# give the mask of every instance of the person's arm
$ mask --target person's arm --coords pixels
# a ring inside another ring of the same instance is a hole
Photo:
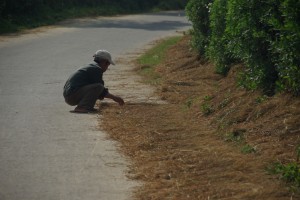
[[[120,97],[114,95],[108,92],[107,93],[105,96],[105,98],[107,98],[111,99],[116,102],[121,106],[125,104],[124,100]]]

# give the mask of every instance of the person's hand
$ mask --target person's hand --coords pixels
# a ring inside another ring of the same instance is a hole
[[[113,100],[119,104],[121,106],[123,106],[125,104],[124,100],[120,97],[115,96]]]

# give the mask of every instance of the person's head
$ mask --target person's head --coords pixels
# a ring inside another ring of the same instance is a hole
[[[103,70],[105,72],[110,64],[115,65],[115,64],[112,60],[111,55],[108,51],[104,50],[100,50],[96,51],[96,52],[93,57],[94,57],[94,60]]]

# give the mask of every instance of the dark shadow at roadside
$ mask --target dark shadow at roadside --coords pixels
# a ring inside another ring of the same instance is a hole
[[[190,24],[188,23],[177,21],[169,21],[149,22],[145,22],[141,21],[137,22],[138,21],[124,20],[104,20],[96,21],[95,19],[95,21],[87,23],[88,22],[79,22],[75,24],[64,25],[66,26],[64,27],[87,28],[108,28],[129,29],[141,29],[151,31],[173,30],[177,30],[176,29],[190,26]]]
[[[192,25],[190,23],[178,20],[166,20],[151,22],[140,20],[123,20],[116,17],[111,19],[103,18],[98,18],[86,20],[77,20],[73,23],[61,23],[60,25],[64,27],[77,28],[106,28],[129,29],[139,29],[151,31],[174,30],[185,27],[188,27]],[[185,16],[184,12],[182,11],[178,11],[176,12],[170,12],[150,13],[144,14],[144,15],[156,17],[163,16],[168,16],[173,17],[184,18]]]
[[[165,16],[180,17],[185,17],[186,15],[184,10],[181,10],[177,11],[167,11],[163,12],[151,13],[147,13],[144,15],[153,16]]]

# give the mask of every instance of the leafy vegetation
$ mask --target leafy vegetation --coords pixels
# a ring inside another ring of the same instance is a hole
[[[206,102],[205,101],[202,105],[201,103],[201,110],[202,112],[205,116],[209,115],[214,112],[214,110],[211,104],[210,104]]]
[[[245,154],[256,153],[256,148],[248,144],[244,145],[241,149],[241,152]]]
[[[262,103],[266,101],[268,97],[266,95],[262,95],[264,96],[257,97],[255,100],[257,104],[258,104]]]
[[[226,20],[224,17],[224,13],[228,12],[227,11],[227,1],[219,0],[215,0],[210,9],[211,13],[209,17],[210,23],[211,34],[210,39],[208,46],[207,52],[206,53],[209,58],[215,62],[216,70],[217,73],[225,75],[227,74],[230,68],[230,64],[233,62],[233,58],[231,58],[230,53],[227,47],[229,43],[228,36],[227,38],[225,34],[226,24]]]
[[[252,90],[262,88],[265,93],[270,96],[279,91],[288,91],[295,95],[300,95],[300,7],[300,1],[296,0],[265,0],[261,1],[247,0],[231,0],[227,1],[217,0],[190,0],[186,7],[187,14],[189,19],[193,24],[193,46],[203,55],[215,62],[216,71],[221,74],[226,75],[232,64],[238,61],[244,63],[245,69],[240,73],[238,84],[243,87]]]
[[[203,98],[204,102],[201,105],[201,110],[204,115],[207,116],[213,113],[214,111],[214,109],[211,103],[209,102],[214,98],[211,96],[207,95]]]
[[[300,185],[300,167],[299,163],[300,151],[300,146],[299,144],[296,148],[296,153],[297,161],[290,162],[285,164],[278,162],[274,163],[266,169],[271,174],[275,174],[280,175],[280,179],[284,180],[290,184],[290,188],[295,191],[299,191]]]
[[[277,33],[275,38],[271,42],[271,48],[274,55],[272,58],[279,73],[278,74],[279,78],[277,82],[278,89],[283,89],[298,95],[300,94],[300,1],[296,0],[285,0],[278,4],[278,10],[272,13],[271,17],[268,19],[268,23],[273,27],[273,30]]]
[[[284,164],[280,163],[276,163],[267,170],[272,174],[276,174],[280,175],[280,179],[282,179],[290,183],[292,188],[296,189],[300,187],[300,168],[299,164],[295,162],[291,162],[291,163]]]
[[[152,10],[157,10],[164,9],[162,10],[175,9],[183,9],[186,3],[186,0],[151,0],[147,1],[139,0],[88,0],[85,1],[79,0],[50,0],[46,1],[42,0],[2,0],[0,3],[0,33],[14,32],[26,28],[30,28],[54,23],[64,19],[77,17],[110,15],[142,12]]]
[[[194,37],[193,36],[193,40],[192,44],[201,54],[205,54],[207,45],[208,45],[209,41],[209,7],[213,1],[214,0],[190,0],[187,5],[186,10],[189,19],[193,24],[193,29],[192,33]]]

